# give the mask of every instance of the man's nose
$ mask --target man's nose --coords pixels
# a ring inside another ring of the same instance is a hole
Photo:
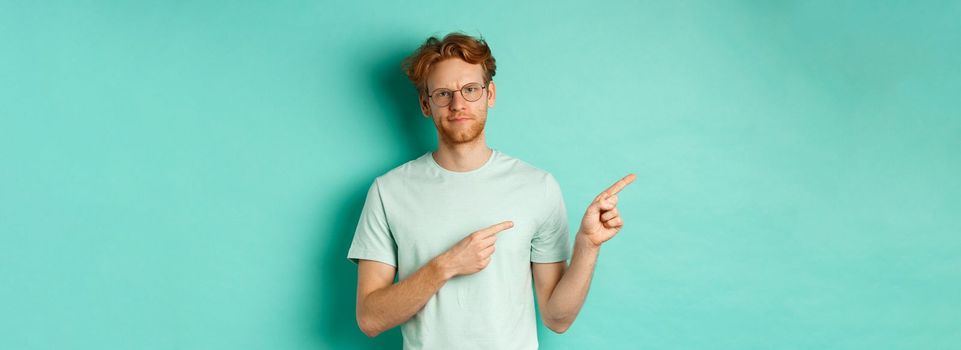
[[[466,108],[468,101],[466,101],[461,93],[455,90],[452,95],[451,100],[449,107],[452,110],[461,110]]]

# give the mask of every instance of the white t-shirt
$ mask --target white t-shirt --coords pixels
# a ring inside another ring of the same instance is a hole
[[[471,233],[506,220],[513,221],[514,227],[499,233],[490,264],[479,273],[451,278],[417,314],[401,326],[406,349],[537,349],[537,343],[531,268],[531,262],[546,263],[565,261],[570,257],[569,233],[566,212],[560,187],[553,176],[524,162],[494,150],[487,162],[479,168],[468,172],[453,172],[440,167],[429,152],[378,177],[371,186],[347,257],[356,263],[358,259],[374,260],[395,266],[401,281]]]

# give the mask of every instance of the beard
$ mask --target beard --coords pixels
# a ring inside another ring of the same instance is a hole
[[[479,138],[485,128],[486,118],[482,120],[476,118],[456,124],[446,123],[442,121],[435,123],[440,135],[446,143],[453,144],[460,144],[469,143]]]

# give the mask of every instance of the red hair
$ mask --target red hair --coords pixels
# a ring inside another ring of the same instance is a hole
[[[412,54],[402,62],[402,68],[410,80],[420,93],[426,94],[427,78],[431,70],[431,65],[450,58],[458,58],[470,64],[480,64],[484,72],[484,84],[490,83],[496,71],[496,63],[489,47],[483,38],[477,38],[461,33],[448,33],[444,38],[440,40],[433,36],[429,38]]]

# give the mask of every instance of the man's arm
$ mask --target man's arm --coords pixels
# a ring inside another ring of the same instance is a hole
[[[393,285],[396,267],[384,263],[368,260],[360,260],[358,270],[358,286],[356,312],[358,325],[367,336],[373,337],[408,320],[421,310],[427,302],[447,281],[455,276],[473,274],[485,268],[490,262],[496,240],[496,234],[513,226],[512,222],[506,221],[472,233],[447,251],[437,256],[405,279]]]
[[[576,237],[570,267],[565,261],[554,263],[532,263],[532,270],[540,312],[545,326],[557,333],[563,333],[571,326],[584,303],[590,286],[601,244],[612,238],[624,226],[616,207],[618,192],[636,178],[631,173],[597,196],[587,209]]]
[[[548,328],[557,333],[563,333],[571,326],[579,312],[586,298],[591,282],[599,251],[599,246],[594,246],[578,233],[576,240],[570,266],[568,267],[566,262],[548,263],[532,263],[532,269],[538,302],[543,322]]]
[[[367,336],[373,337],[408,320],[425,305],[429,298],[439,290],[450,277],[446,276],[440,263],[435,259],[422,267],[406,279],[393,285],[396,272],[396,267],[383,263],[370,260],[359,260],[358,272],[357,303],[356,309],[358,325]]]

